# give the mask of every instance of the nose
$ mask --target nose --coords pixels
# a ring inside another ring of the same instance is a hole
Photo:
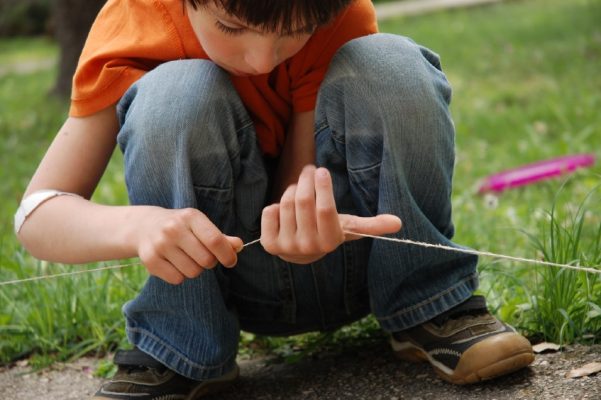
[[[279,64],[278,47],[277,39],[266,37],[252,44],[250,48],[247,49],[245,56],[246,63],[253,69],[256,74],[265,74],[270,72]]]

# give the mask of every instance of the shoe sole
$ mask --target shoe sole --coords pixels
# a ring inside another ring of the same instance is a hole
[[[207,395],[219,393],[231,385],[239,376],[239,368],[236,364],[234,369],[228,373],[218,378],[212,379],[208,381],[203,385],[201,385],[194,390],[185,400],[196,400],[201,398]]]
[[[514,372],[527,366],[533,362],[534,356],[531,346],[527,339],[516,333],[505,333],[484,340],[474,345],[465,352],[454,370],[452,370],[433,358],[421,347],[411,342],[397,342],[392,339],[393,352],[398,358],[411,362],[429,362],[439,377],[448,382],[459,385],[471,384],[491,379]]]
[[[206,381],[201,384],[192,392],[181,400],[197,400],[207,395],[211,395],[222,391],[231,385],[239,376],[239,366],[236,364],[233,370],[220,377]],[[91,400],[104,400],[120,398],[129,398],[133,399],[139,397],[146,397],[150,394],[108,393],[103,393],[94,395]],[[164,396],[154,397],[156,398],[172,398],[174,395],[166,395]]]

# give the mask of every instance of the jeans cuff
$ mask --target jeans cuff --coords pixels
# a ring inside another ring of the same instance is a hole
[[[144,329],[127,327],[127,336],[130,342],[146,353],[150,355],[170,369],[187,378],[201,381],[220,377],[228,373],[235,367],[236,351],[220,364],[216,365],[203,365],[190,360],[175,349],[152,333]]]
[[[474,273],[466,277],[453,286],[417,304],[399,310],[388,316],[378,317],[378,320],[383,330],[390,333],[402,331],[421,324],[429,320],[463,302],[472,296],[474,291],[478,288],[478,274]]]

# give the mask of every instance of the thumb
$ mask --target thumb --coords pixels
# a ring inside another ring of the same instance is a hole
[[[399,217],[389,214],[382,214],[372,217],[362,217],[345,214],[340,214],[340,220],[342,229],[346,232],[352,232],[377,236],[387,234],[396,233],[401,229],[402,223]],[[362,237],[346,233],[346,240],[354,240]]]
[[[243,250],[243,240],[238,237],[225,235],[226,238],[235,251],[238,253]]]

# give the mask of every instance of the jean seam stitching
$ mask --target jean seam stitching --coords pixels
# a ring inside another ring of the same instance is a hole
[[[147,330],[142,328],[132,327],[128,328],[128,330],[133,333],[141,334],[154,341],[158,344],[162,346],[172,353],[176,357],[178,362],[183,362],[189,365],[190,367],[206,371],[216,370],[222,368],[231,361],[232,357],[235,357],[236,352],[228,356],[224,362],[215,366],[208,367],[194,362],[186,357],[181,355],[177,350],[170,345],[166,343],[160,338]]]
[[[315,291],[316,299],[320,314],[321,326],[325,329],[326,324],[325,313],[324,307],[323,307],[320,294],[320,287],[319,282],[316,275],[316,270],[319,264],[315,263],[311,263],[310,265],[313,284]]]
[[[244,130],[250,127],[253,127],[253,123],[252,120],[248,120],[250,121],[245,122],[243,126],[237,129],[235,132],[237,134],[243,130]]]
[[[274,264],[279,270],[278,278],[282,286],[282,291],[279,295],[281,296],[283,291],[286,297],[282,298],[281,310],[283,314],[281,320],[288,323],[296,323],[296,317],[295,313],[296,307],[296,302],[293,279],[291,273],[290,264],[276,257],[272,258]]]
[[[351,294],[354,288],[352,284],[354,283],[351,279],[350,272],[354,272],[353,263],[352,264],[353,256],[353,250],[350,244],[343,243],[342,252],[343,256],[344,268],[344,285],[345,289],[344,298],[344,303],[347,314],[350,315],[351,313],[350,306],[351,298],[350,300]]]
[[[322,131],[328,128],[328,124],[326,121],[315,126],[315,136],[321,132]]]
[[[264,305],[281,306],[282,304],[281,302],[273,301],[267,301],[255,299],[254,298],[243,295],[235,291],[231,290],[228,292],[235,297],[248,301]]]
[[[459,287],[477,277],[477,273],[474,273],[463,279],[456,284],[449,288],[415,305],[400,310],[390,315],[377,318],[381,321],[386,321],[391,319],[396,318],[420,308],[421,308],[433,302],[454,291]]]
[[[378,168],[381,168],[382,162],[383,161],[379,161],[374,164],[370,166],[367,166],[359,168],[355,168],[349,167],[348,169],[349,173],[359,173],[364,172]]]

